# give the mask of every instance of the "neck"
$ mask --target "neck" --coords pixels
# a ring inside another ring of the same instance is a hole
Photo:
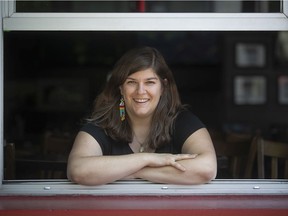
[[[150,127],[151,123],[151,118],[130,118],[131,124],[132,124],[132,128],[143,127]]]
[[[141,130],[141,129],[135,131],[133,128],[133,136],[134,138],[132,139],[142,146],[143,145],[145,145],[147,140],[148,135],[148,131],[144,129]]]
[[[133,143],[135,143],[137,147],[138,145],[139,151],[140,152],[148,151],[146,150],[148,149],[147,142],[147,138],[149,134],[149,129],[151,129],[147,126],[139,125],[137,127],[133,127]]]
[[[150,119],[136,119],[138,120],[133,119],[132,121],[131,119],[131,127],[134,134],[135,135],[136,135],[138,139],[139,137],[139,141],[141,141],[140,139],[144,137],[145,139],[148,135],[150,131],[151,123]]]
[[[133,139],[132,143],[135,147],[136,152],[144,152],[148,151],[147,140],[148,140],[147,138],[150,132],[151,119],[150,118],[146,118],[140,119],[142,118],[136,118],[138,119],[133,118],[132,120],[131,118],[131,126],[133,134]]]

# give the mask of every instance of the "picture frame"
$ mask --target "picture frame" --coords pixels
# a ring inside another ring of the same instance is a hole
[[[267,59],[266,55],[267,52],[265,44],[263,43],[249,42],[251,43],[245,42],[239,42],[235,44],[235,64],[237,68],[265,68],[267,63]]]
[[[234,103],[237,105],[258,105],[265,104],[267,99],[266,98],[267,87],[266,78],[265,76],[260,76],[256,75],[254,76],[236,76],[234,80]]]
[[[278,77],[278,100],[279,104],[286,105],[288,105],[288,75],[283,75]]]

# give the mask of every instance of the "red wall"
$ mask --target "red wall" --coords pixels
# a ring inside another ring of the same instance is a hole
[[[213,216],[217,215],[222,216],[245,216],[249,215],[258,216],[288,216],[288,195],[268,195],[238,196],[226,196],[222,195],[216,196],[130,196],[82,196],[84,195],[63,196],[59,195],[57,196],[0,196],[0,215],[28,215],[26,216],[65,215],[69,216],[78,215],[95,215],[116,216],[120,215],[131,216],[139,215],[159,216],[167,216],[198,215]]]

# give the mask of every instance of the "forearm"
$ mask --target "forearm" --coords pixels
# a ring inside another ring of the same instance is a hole
[[[132,176],[143,179],[148,180],[152,182],[158,183],[177,184],[186,184],[184,185],[199,184],[206,183],[215,178],[217,169],[215,164],[211,161],[207,160],[207,156],[198,156],[196,159],[184,160],[178,162],[186,168],[186,171],[181,171],[171,166],[159,167],[145,167],[137,172]]]
[[[67,175],[69,179],[75,182],[86,185],[97,185],[109,183],[120,179],[124,179],[138,176],[134,175],[141,170],[145,167],[163,167],[165,170],[165,167],[173,167],[181,172],[185,172],[185,168],[178,162],[184,160],[194,159],[197,155],[189,154],[180,154],[176,155],[168,154],[144,153],[137,153],[135,154],[126,155],[118,156],[90,156],[86,157],[74,155],[70,156],[68,162],[68,166]]]
[[[74,157],[69,158],[68,166],[67,171],[67,175],[69,179],[80,184],[87,185],[99,185],[109,183],[117,180],[122,179],[140,170],[147,165],[146,164],[145,157],[143,157],[139,154],[130,154],[132,155],[114,156],[102,156],[80,157]]]

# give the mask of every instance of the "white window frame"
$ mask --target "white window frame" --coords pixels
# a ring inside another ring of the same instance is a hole
[[[3,179],[3,150],[4,136],[3,138],[4,124],[3,120],[4,118],[4,98],[3,85],[4,87],[3,34],[4,31],[88,31],[177,31],[267,31],[288,31],[288,0],[282,0],[282,7],[280,13],[20,13],[16,12],[16,0],[0,0],[0,15],[1,19],[0,24],[1,29],[0,34],[0,87],[0,115],[0,179]],[[2,181],[0,181],[0,188],[2,188]]]

